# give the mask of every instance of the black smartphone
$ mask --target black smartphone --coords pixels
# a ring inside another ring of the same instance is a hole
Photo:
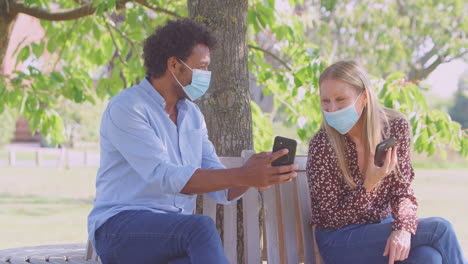
[[[384,164],[385,157],[388,150],[396,145],[396,138],[394,137],[392,137],[378,144],[376,147],[374,158],[374,164],[377,166],[382,167]]]
[[[279,136],[276,136],[274,140],[273,149],[272,151],[275,152],[280,150],[286,148],[290,151],[285,155],[279,158],[272,162],[272,166],[276,166],[289,165],[294,163],[295,156],[296,152],[297,144],[296,140]]]

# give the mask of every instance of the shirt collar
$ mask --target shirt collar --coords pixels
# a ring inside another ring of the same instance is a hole
[[[140,83],[139,86],[141,86],[148,94],[148,95],[152,97],[160,107],[164,109],[166,105],[166,101],[165,100],[160,94],[152,85],[146,76]],[[186,99],[182,99],[177,102],[177,106],[179,107],[185,105],[186,101]]]

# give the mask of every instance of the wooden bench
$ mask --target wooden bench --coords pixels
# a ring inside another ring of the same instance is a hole
[[[250,264],[256,264],[264,262],[275,264],[295,264],[299,263],[316,264],[322,263],[315,241],[312,229],[309,223],[311,214],[310,195],[305,170],[307,156],[296,156],[296,163],[299,164],[298,177],[291,182],[274,186],[260,194],[256,189],[251,188],[242,198],[243,207],[245,263]],[[99,260],[88,241],[87,246],[81,245],[81,252],[73,251],[74,255],[81,255],[80,259],[69,256],[66,262],[68,248],[63,248],[63,252],[54,252],[49,246],[49,251],[45,248],[32,252],[27,256],[25,250],[9,251],[10,256],[4,256],[0,250],[0,260],[10,257],[10,262],[3,263],[24,263],[24,258],[37,259],[36,263],[98,263]],[[223,244],[226,255],[231,264],[237,263],[237,204],[224,205],[224,225]],[[240,167],[253,153],[253,151],[243,151],[241,157],[222,157],[221,161],[228,168]],[[216,221],[216,203],[204,195],[203,200],[203,214],[211,217]],[[23,262],[14,262],[13,259],[19,259]],[[45,257],[49,257],[49,262],[44,261]],[[57,260],[58,257],[62,262],[50,262]],[[262,211],[264,213],[263,217],[259,217]],[[262,218],[264,223],[259,224]],[[262,227],[265,232],[260,232]]]

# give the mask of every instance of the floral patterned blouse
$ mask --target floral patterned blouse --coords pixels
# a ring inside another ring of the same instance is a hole
[[[338,162],[332,146],[324,129],[320,130],[313,138],[310,143],[306,170],[310,189],[312,209],[312,223],[319,228],[327,228],[338,229],[348,225],[377,223],[391,215],[395,219],[392,223],[392,230],[405,230],[415,234],[418,222],[416,212],[418,204],[410,185],[414,177],[414,171],[411,164],[410,155],[410,128],[407,120],[402,118],[389,121],[389,137],[397,137],[397,146],[398,164],[401,176],[397,178],[393,172],[383,179],[379,187],[369,192],[363,186],[363,178],[359,168],[356,146],[346,134],[346,156],[352,177],[357,186],[354,190],[346,184],[338,167]]]

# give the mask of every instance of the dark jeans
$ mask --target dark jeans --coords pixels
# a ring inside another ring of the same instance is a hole
[[[320,252],[326,264],[337,264],[341,263],[346,264],[387,264],[389,258],[383,256],[386,243],[389,236],[392,231],[391,226],[393,219],[391,217],[376,224],[360,224],[347,226],[337,230],[321,229],[316,229],[316,237]],[[411,239],[411,249],[408,259],[395,263],[408,264],[463,264],[467,263],[463,256],[462,251],[451,224],[447,220],[437,217],[419,219],[418,229]]]
[[[143,211],[124,211],[114,216],[104,223],[96,232],[96,251],[104,264],[115,263],[131,264],[135,263],[142,264],[178,263],[207,264],[223,264],[228,262],[225,256],[221,241],[213,221],[210,217],[202,215],[186,215],[171,213],[158,213]]]

